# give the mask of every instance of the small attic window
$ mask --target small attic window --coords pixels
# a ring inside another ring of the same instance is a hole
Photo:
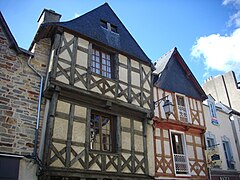
[[[117,26],[114,25],[109,23],[109,22],[102,20],[100,20],[100,23],[101,27],[102,27],[112,32],[117,33],[118,33],[117,30]]]
[[[117,33],[117,26],[111,24],[111,31]]]
[[[100,20],[100,23],[101,27],[105,28],[106,30],[107,28],[107,22],[102,20]]]

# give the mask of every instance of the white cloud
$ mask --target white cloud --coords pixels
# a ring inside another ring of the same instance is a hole
[[[232,70],[236,70],[237,67],[240,67],[240,42],[239,44],[240,38],[240,28],[237,28],[231,35],[227,36],[222,36],[218,34],[213,34],[209,36],[199,38],[194,46],[192,47],[191,56],[198,59],[203,58],[204,62],[208,69],[212,68],[213,69],[226,72],[227,71]]]
[[[226,5],[232,4],[236,6],[240,5],[240,0],[223,0],[223,3],[221,4]]]
[[[240,0],[224,0],[222,4],[225,5],[233,5],[236,11],[234,14],[229,17],[228,25],[230,26],[235,25],[236,27],[240,27]]]
[[[191,57],[198,59],[202,59],[206,67],[206,71],[204,77],[208,76],[210,69],[226,72],[231,70],[235,71],[236,75],[240,77],[240,40],[240,0],[224,0],[222,5],[234,5],[235,9],[236,9],[236,13],[230,16],[228,24],[231,26],[235,25],[236,29],[232,33],[228,35],[213,34],[208,36],[198,38],[191,50]]]

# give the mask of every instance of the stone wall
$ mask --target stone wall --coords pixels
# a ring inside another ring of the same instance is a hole
[[[0,26],[0,153],[7,153],[23,155],[32,154],[33,151],[37,113],[40,79],[28,66],[27,63],[29,56],[25,54],[17,54],[14,49],[9,48],[10,45],[9,40],[6,36],[4,29]],[[46,70],[49,50],[45,50],[50,46],[49,40],[44,40],[38,43],[35,47],[37,53],[32,61],[33,66],[44,75]],[[41,116],[40,127],[42,122],[43,112],[42,110]],[[44,109],[44,101],[43,99],[42,109]]]

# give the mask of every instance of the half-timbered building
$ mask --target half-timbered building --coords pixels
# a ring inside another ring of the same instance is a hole
[[[152,100],[151,85],[151,73],[153,67],[149,59],[107,3],[75,19],[65,22],[53,22],[59,18],[59,14],[49,10],[44,10],[38,22],[42,22],[31,46],[32,51],[38,50],[34,46],[44,40],[50,41],[50,49],[41,49],[45,51],[50,51],[47,70],[45,77],[44,96],[47,100],[41,138],[45,139],[41,143],[40,147],[43,146],[43,164],[40,174],[43,179],[146,179],[150,178],[147,154],[147,121],[150,117]]]
[[[155,106],[153,122],[154,128],[155,169],[155,177],[158,179],[172,178],[177,179],[183,179],[187,178],[194,179],[207,179],[207,170],[205,161],[204,146],[205,148],[204,137],[204,133],[206,129],[205,124],[202,101],[207,98],[204,92],[178,51],[177,48],[174,48],[160,58],[155,64],[153,93]],[[169,106],[173,106],[172,111],[164,111],[165,106]]]

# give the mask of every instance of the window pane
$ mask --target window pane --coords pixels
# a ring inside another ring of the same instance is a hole
[[[95,49],[93,49],[93,52],[91,66],[92,68],[91,69],[92,71],[105,77],[111,78],[111,71],[110,56],[111,58],[110,54],[109,54],[105,52],[101,52],[99,51]],[[100,52],[101,53],[101,57],[100,54]]]
[[[96,63],[96,68],[100,69],[100,64],[98,63]]]
[[[102,61],[102,64],[106,65],[106,60],[104,58]]]
[[[113,151],[112,146],[113,148],[112,141],[112,135],[116,136],[115,135],[115,131],[113,131],[111,124],[111,120],[110,116],[101,115],[100,113],[98,114],[97,112],[93,112],[91,115],[91,119],[90,126],[91,127],[90,132],[91,130],[90,137],[90,149],[106,151]]]

